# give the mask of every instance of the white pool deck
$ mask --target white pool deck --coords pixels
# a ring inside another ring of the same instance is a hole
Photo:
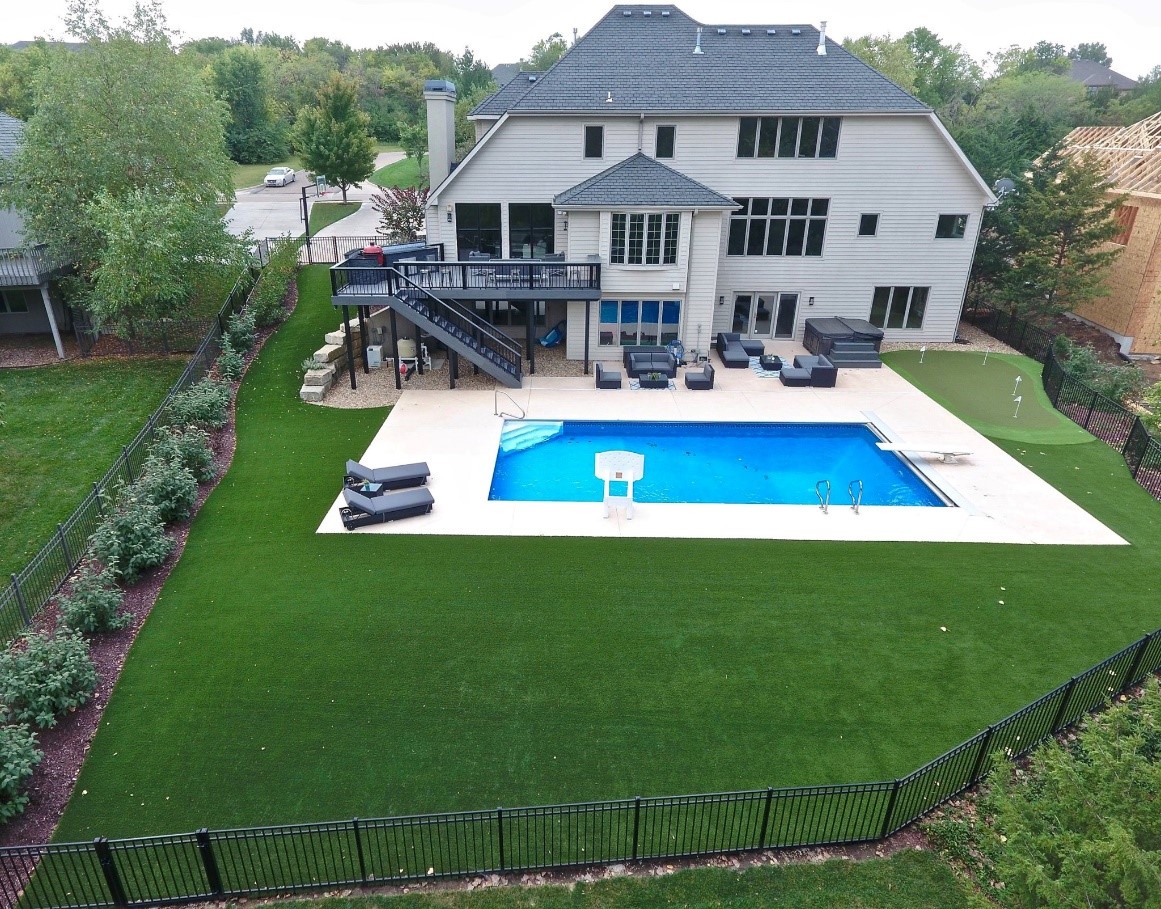
[[[592,378],[526,378],[523,388],[500,393],[501,409],[517,413],[506,393],[524,409],[528,419],[788,422],[871,422],[891,442],[909,443],[919,449],[969,451],[973,454],[948,464],[926,454],[909,458],[957,507],[864,506],[857,516],[850,506],[845,477],[830,477],[834,488],[828,514],[815,505],[637,504],[631,521],[619,510],[606,519],[602,503],[488,501],[488,496],[503,419],[495,415],[492,391],[446,390],[406,391],[366,450],[351,455],[371,467],[426,460],[432,473],[428,486],[436,502],[431,514],[361,528],[351,533],[511,536],[712,538],[1099,545],[1127,545],[1123,539],[887,367],[877,370],[842,369],[835,389],[787,388],[776,378],[759,377],[750,370],[717,368],[713,391],[691,391],[684,387],[681,369],[671,390],[630,390],[596,390]],[[342,533],[339,495],[319,526],[319,533]],[[803,351],[796,344],[767,344],[768,350],[787,357]],[[1028,445],[1029,458],[1036,458],[1036,445]]]

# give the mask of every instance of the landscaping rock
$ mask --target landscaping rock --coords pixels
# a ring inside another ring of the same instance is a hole
[[[309,370],[304,374],[303,383],[304,386],[320,386],[327,389],[334,382],[336,373],[334,366],[328,366],[321,368]]]
[[[326,344],[312,355],[316,363],[332,363],[345,357],[345,349],[343,345]]]
[[[313,386],[304,384],[300,389],[300,399],[305,402],[312,403],[322,403],[328,386]]]
[[[325,342],[329,345],[346,345],[345,334],[341,327],[338,330],[326,333],[325,338]],[[361,333],[356,324],[352,326],[352,342],[357,348],[361,343]]]

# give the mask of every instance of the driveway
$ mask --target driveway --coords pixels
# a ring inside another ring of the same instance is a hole
[[[305,171],[298,171],[295,182],[283,187],[257,186],[236,191],[234,204],[225,217],[228,229],[238,237],[249,228],[256,239],[286,235],[300,236],[304,230],[301,214],[302,188],[306,187],[308,199],[312,204],[316,201],[342,201],[342,192],[333,187],[320,197],[316,197],[314,186],[308,180]],[[365,202],[363,209],[351,217],[361,219],[357,231],[344,219],[326,230],[328,234],[349,235],[362,232],[365,228],[363,222],[371,220],[369,233],[373,233],[377,218],[367,202],[378,188],[369,181],[348,189],[348,201]],[[375,168],[377,169],[403,159],[403,152],[384,152],[376,155]]]

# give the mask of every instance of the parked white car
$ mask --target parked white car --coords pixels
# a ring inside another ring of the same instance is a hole
[[[267,186],[283,186],[296,180],[296,173],[294,169],[287,167],[273,167],[264,178],[264,184]]]

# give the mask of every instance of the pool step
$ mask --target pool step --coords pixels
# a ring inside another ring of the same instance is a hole
[[[522,421],[512,423],[503,430],[500,441],[500,451],[504,453],[525,450],[548,441],[563,433],[563,423],[550,421]]]

